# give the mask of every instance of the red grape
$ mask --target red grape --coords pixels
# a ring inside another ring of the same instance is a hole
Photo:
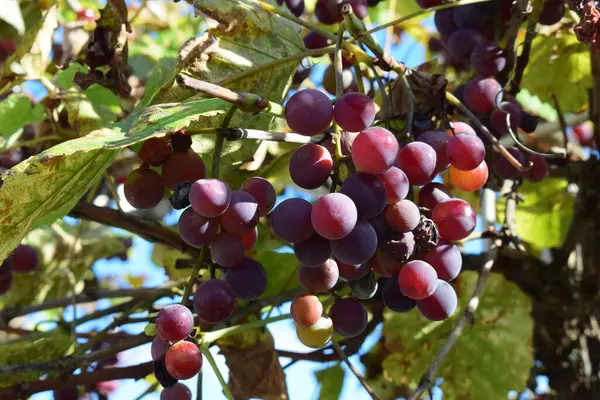
[[[505,179],[515,179],[521,176],[521,172],[514,166],[502,155],[498,155],[494,161],[492,165],[493,170],[500,178]],[[513,147],[508,149],[507,149],[510,154],[522,164],[520,165],[525,165],[525,157],[522,151],[517,148]]]
[[[15,273],[26,273],[34,271],[38,269],[39,265],[39,259],[38,254],[36,249],[31,246],[24,244],[19,244],[12,254],[12,271]]]
[[[323,93],[314,89],[304,89],[294,94],[288,101],[285,107],[285,118],[290,128],[297,133],[308,136],[313,136],[322,132],[330,125],[333,115],[333,107],[330,99]]]
[[[240,236],[246,252],[250,252],[256,243],[258,238],[258,230],[256,226],[254,229],[241,235]]]
[[[360,93],[349,93],[343,95],[336,101],[334,109],[334,120],[343,130],[353,132],[361,132],[370,126],[374,121],[376,113],[375,104],[367,95]]]
[[[308,201],[298,198],[290,198],[281,202],[274,210],[271,215],[271,224],[273,231],[277,237],[286,242],[295,243],[301,242],[307,239],[315,233],[311,220],[311,215],[313,207]]]
[[[262,264],[249,257],[245,257],[232,268],[227,269],[223,279],[228,283],[238,299],[245,301],[249,301],[254,300],[261,296],[265,291],[267,286],[267,274]]]
[[[524,178],[528,180],[533,182],[537,182],[543,180],[548,174],[548,166],[546,161],[544,157],[533,155],[527,154],[527,160],[533,163],[530,169],[522,173]]]
[[[196,290],[194,297],[194,308],[199,317],[204,320],[211,323],[218,323],[229,317],[235,308],[236,300],[235,293],[226,281],[215,279],[211,279],[200,284]]]
[[[369,219],[373,218],[382,212],[385,207],[387,198],[386,188],[383,181],[376,176],[361,172],[350,175],[341,185],[340,192],[346,195],[354,202],[359,216],[365,219]]]
[[[250,231],[258,224],[259,216],[258,203],[254,197],[247,192],[240,190],[231,191],[231,200],[228,208],[220,217],[220,222],[223,229],[231,233],[239,235]]]
[[[479,137],[471,135],[459,134],[450,138],[446,147],[448,159],[451,165],[456,168],[465,171],[469,171],[475,169],[481,164],[485,157],[485,146]]]
[[[398,279],[394,277],[394,278],[387,279],[382,290],[382,300],[385,306],[392,311],[397,312],[404,313],[409,311],[416,307],[417,301],[408,297],[400,290]]]
[[[461,271],[462,263],[462,256],[458,247],[450,242],[442,241],[438,245],[428,252],[422,257],[423,261],[427,262],[436,270],[438,278],[446,281],[450,281],[456,278]]]
[[[153,360],[155,360],[159,359],[163,356],[165,355],[169,348],[169,343],[157,335],[154,338],[151,345],[151,356]]]
[[[391,277],[392,275],[382,268],[382,267],[379,261],[380,257],[384,258],[385,260],[383,261],[387,262],[388,259],[391,260],[391,256],[388,253],[382,252],[379,248],[376,253],[376,256],[372,258],[369,262],[369,264],[372,270],[378,275],[382,277]]]
[[[171,152],[168,141],[164,138],[153,137],[146,140],[142,145],[138,153],[139,156],[143,162],[151,166],[157,167],[162,165]]]
[[[399,168],[392,166],[390,169],[376,176],[384,183],[387,197],[386,204],[392,204],[404,199],[409,192],[410,186],[408,178],[404,172]]]
[[[450,169],[450,179],[453,185],[459,189],[465,191],[470,192],[478,190],[484,186],[488,179],[488,175],[489,175],[487,163],[483,160],[480,165],[474,169],[469,171],[465,171],[457,169],[452,166]]]
[[[453,197],[450,192],[444,185],[440,183],[433,182],[424,186],[419,190],[418,199],[418,205],[421,207],[427,208],[432,211],[437,205]]]
[[[299,17],[303,14],[305,8],[305,4],[304,0],[285,0],[286,5],[290,11],[294,16]]]
[[[435,172],[438,173],[448,168],[449,164],[446,148],[447,144],[450,139],[444,131],[436,130],[428,130],[421,134],[417,139],[417,141],[423,142],[431,146],[435,150],[436,154],[436,161]]]
[[[177,185],[189,181],[196,181],[205,178],[206,174],[206,167],[201,156],[192,151],[186,152],[175,152],[169,156],[162,166],[162,176],[165,183],[171,190],[174,190]]]
[[[572,127],[573,132],[579,143],[585,146],[593,147],[594,139],[593,125],[589,120],[583,123]]]
[[[336,301],[330,309],[329,314],[333,322],[335,332],[347,338],[355,337],[362,333],[366,327],[368,320],[367,312],[361,302],[351,297],[347,297]]]
[[[348,3],[352,6],[354,13],[358,18],[362,19],[368,14],[368,7],[367,0],[318,0],[315,6],[315,15],[319,21],[324,24],[331,25],[342,21],[343,17],[341,10],[342,5]]]
[[[461,199],[451,199],[437,205],[433,211],[432,215],[432,219],[436,224],[440,234],[444,239],[452,241],[460,240],[465,238],[473,232],[476,226],[477,215],[469,203]]]
[[[358,264],[348,264],[336,259],[339,271],[339,276],[347,280],[356,280],[361,278],[367,275],[371,268],[371,263],[368,261],[364,263]]]
[[[192,333],[194,326],[194,318],[190,310],[182,304],[173,304],[167,306],[160,311],[157,316],[155,322],[158,335],[165,341],[176,342],[184,339]]]
[[[337,282],[339,276],[339,272],[337,264],[333,259],[328,259],[326,262],[318,266],[312,266],[310,267],[302,265],[298,266],[298,278],[301,284],[308,290],[315,293],[323,293],[333,288]]]
[[[317,266],[322,264],[328,260],[331,252],[329,241],[315,233],[310,237],[307,240],[293,244],[294,253],[299,262],[307,266]]]
[[[312,225],[315,231],[321,236],[330,240],[335,240],[343,238],[350,233],[356,224],[357,220],[357,210],[355,205],[349,197],[341,193],[330,193],[317,200],[312,209],[311,216]]]
[[[330,244],[333,255],[338,259],[346,263],[353,264],[360,264],[366,262],[375,254],[377,247],[377,236],[375,231],[369,223],[362,220],[358,220],[354,228],[349,234],[338,240],[331,240]]]
[[[325,147],[314,144],[305,144],[296,149],[291,156],[289,163],[289,171],[292,181],[304,189],[315,189],[326,183],[333,168],[333,161],[330,153]]]
[[[172,134],[170,140],[172,148],[176,152],[186,152],[190,149],[192,144],[192,140],[191,135],[187,132],[183,131],[179,131]]]
[[[462,133],[472,135],[476,135],[476,133],[474,129],[468,124],[460,121],[452,121],[454,122],[450,122],[452,129],[450,129],[446,130],[446,134],[451,137],[455,135],[455,134],[459,134]]]
[[[384,172],[391,167],[394,163],[398,154],[399,148],[398,142],[392,133],[384,128],[376,127],[371,127],[361,132],[355,139],[352,145],[352,160],[356,166],[365,172],[373,174],[379,174]]]
[[[316,324],[322,315],[323,307],[317,296],[310,294],[299,294],[292,301],[290,310],[293,318],[296,323],[303,326],[310,326]]]
[[[181,341],[170,347],[165,356],[165,365],[168,373],[176,379],[183,380],[189,379],[195,376],[201,370],[203,359],[201,352],[196,344],[186,341]]]
[[[435,168],[437,163],[436,152],[430,145],[420,142],[411,142],[401,149],[397,158],[397,165],[407,176],[411,184],[416,185],[424,185],[430,182],[435,175]]]
[[[194,182],[190,188],[189,199],[191,206],[196,213],[207,218],[213,218],[221,216],[227,209],[231,200],[231,192],[227,184],[217,179],[201,179]]]
[[[442,4],[442,1],[440,0],[416,0],[417,4],[422,8],[428,8],[438,6]]]
[[[160,396],[160,400],[192,400],[192,394],[189,388],[183,384],[178,383],[170,388],[166,388],[162,391]]]
[[[223,231],[216,235],[210,245],[210,250],[213,261],[221,266],[228,267],[233,267],[244,258],[245,250],[244,245],[239,235]]]
[[[507,101],[501,103],[494,109],[490,115],[490,126],[496,135],[501,135],[509,133],[507,125],[507,116],[510,116],[510,129],[514,131],[519,127],[521,116],[521,109],[516,105]]]
[[[457,306],[457,298],[456,293],[450,284],[442,280],[438,280],[436,288],[432,295],[424,299],[417,301],[417,307],[423,316],[430,320],[439,321],[449,318],[454,312]]]
[[[490,113],[494,108],[494,106],[502,101],[502,86],[492,77],[476,77],[466,83],[464,96],[465,104],[468,108],[475,112],[484,113]]]
[[[557,23],[561,20],[565,13],[565,2],[561,0],[551,0],[544,2],[543,7],[541,13],[539,17],[539,23],[543,25],[553,25]]]
[[[428,297],[432,294],[436,287],[438,277],[434,268],[426,262],[418,260],[408,262],[400,271],[398,278],[400,288],[405,295],[413,299],[418,300]]]
[[[328,46],[328,39],[316,32],[309,32],[303,39],[304,44],[306,49],[311,50],[320,49]]]
[[[263,217],[269,214],[275,205],[277,195],[275,189],[269,181],[260,177],[250,177],[244,181],[240,187],[240,190],[246,191],[254,197],[258,203],[259,209],[259,216]]]
[[[149,209],[154,207],[160,203],[164,195],[165,189],[163,180],[159,174],[153,170],[145,168],[138,168],[129,174],[124,185],[124,191],[125,197],[129,204],[138,209]]]
[[[385,219],[389,227],[396,232],[400,233],[409,232],[416,228],[420,220],[420,214],[419,209],[411,200],[402,200],[387,207],[385,213]]]
[[[195,213],[193,209],[189,207],[181,214],[178,223],[179,234],[186,243],[192,246],[199,248],[210,243],[218,231],[219,225],[217,220],[208,219]]]

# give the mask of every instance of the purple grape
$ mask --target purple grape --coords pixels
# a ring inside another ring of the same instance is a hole
[[[220,217],[220,222],[223,229],[231,233],[237,234],[239,235],[250,231],[257,225],[259,217],[259,208],[258,203],[254,197],[247,192],[242,190],[236,190],[231,192],[231,201],[226,211]]]
[[[305,8],[305,4],[304,0],[285,0],[286,5],[290,11],[294,16],[299,17],[303,14]]]
[[[539,117],[523,111],[524,112],[521,112],[520,124],[519,126],[524,132],[529,133],[534,133],[537,128],[537,126],[539,122]]]
[[[374,102],[367,95],[360,93],[348,93],[340,97],[336,102],[334,109],[334,120],[343,130],[353,132],[361,132],[370,126],[375,119],[376,111]]]
[[[331,308],[329,314],[333,322],[335,332],[347,338],[355,337],[361,334],[367,326],[368,318],[367,312],[361,302],[351,297],[347,297],[336,301]]]
[[[522,173],[524,178],[532,182],[538,182],[544,179],[548,174],[548,165],[544,157],[533,155],[527,154],[527,160],[533,163],[530,169]]]
[[[157,335],[154,338],[151,345],[151,354],[152,360],[156,360],[159,359],[165,355],[169,348],[169,343]]]
[[[245,301],[249,301],[257,299],[265,292],[267,285],[267,273],[261,264],[250,257],[245,257],[233,267],[228,269],[223,278],[229,285],[238,299]]]
[[[484,113],[490,113],[494,108],[494,106],[502,101],[502,86],[493,78],[477,77],[467,82],[465,86],[465,92],[464,96],[465,104],[468,108],[475,112]]]
[[[189,388],[183,384],[178,383],[170,388],[164,388],[160,395],[160,400],[192,400],[192,394]]]
[[[436,152],[430,145],[422,142],[411,142],[401,149],[397,158],[397,166],[405,173],[408,178],[410,183],[414,185],[424,185],[430,182],[435,175],[435,168],[437,163]]]
[[[12,254],[12,272],[17,273],[27,273],[35,271],[39,268],[39,259],[38,254],[36,249],[31,246],[24,244],[19,244]]]
[[[225,267],[233,267],[244,258],[245,251],[244,245],[240,236],[224,231],[216,235],[210,246],[211,257],[215,263]]]
[[[382,243],[387,240],[388,236],[389,236],[390,230],[385,220],[385,214],[380,214],[375,218],[369,221],[376,233],[378,241],[378,243]]]
[[[316,32],[310,32],[303,38],[304,44],[306,49],[310,50],[314,50],[323,48],[328,46],[328,39]]]
[[[354,202],[359,216],[364,219],[369,219],[373,218],[382,212],[385,207],[387,199],[387,192],[383,181],[378,178],[377,176],[361,172],[350,175],[341,185],[340,192],[348,196]]]
[[[160,175],[154,170],[146,168],[138,168],[130,173],[127,178],[124,185],[124,194],[127,202],[137,209],[149,209],[154,207],[160,203],[164,195],[165,189],[165,185]]]
[[[302,265],[298,267],[298,278],[301,284],[308,290],[314,293],[323,293],[333,288],[337,282],[339,276],[339,272],[337,264],[333,259],[328,259],[326,262],[318,266],[312,266],[310,267]]]
[[[165,341],[176,342],[184,339],[192,333],[194,326],[194,318],[190,310],[182,304],[171,304],[160,310],[156,318],[155,323],[158,335]]]
[[[465,134],[458,134],[449,139],[446,149],[448,158],[451,165],[459,170],[468,171],[475,169],[483,162],[486,153],[484,144],[479,137]]]
[[[485,41],[484,37],[476,31],[472,29],[458,29],[451,34],[448,39],[447,48],[451,56],[456,60],[460,62],[468,62],[470,59],[474,48],[479,44]]]
[[[500,136],[504,134],[508,134],[509,132],[507,128],[507,116],[511,116],[509,118],[511,130],[516,131],[520,123],[521,115],[521,111],[519,107],[509,102],[502,102],[494,109],[490,115],[490,126],[494,132]]]
[[[275,189],[269,181],[260,177],[250,177],[244,181],[240,187],[240,190],[247,192],[255,198],[258,203],[259,211],[259,216],[263,217],[269,214],[275,205],[277,195]]]
[[[418,206],[427,208],[432,211],[438,204],[450,199],[452,196],[450,192],[446,187],[446,186],[440,183],[433,182],[424,186],[419,190],[418,201]]]
[[[308,136],[314,136],[324,131],[331,123],[333,116],[333,107],[330,99],[323,93],[314,89],[305,89],[294,94],[288,101],[285,107],[285,118],[290,128],[297,133]]]
[[[565,2],[561,0],[549,0],[544,3],[541,13],[539,17],[539,23],[543,25],[553,25],[557,23],[561,20],[565,13]]]
[[[453,15],[454,21],[459,28],[465,28],[478,29],[489,23],[490,20],[492,9],[489,4],[481,3],[474,3],[456,7]]]
[[[439,279],[446,281],[450,281],[455,279],[461,271],[462,263],[462,256],[458,247],[450,242],[442,241],[434,248],[426,253],[422,258],[422,260],[430,264],[436,271]]]
[[[341,193],[330,193],[317,200],[312,209],[311,216],[312,225],[315,231],[321,236],[330,240],[335,240],[343,238],[351,232],[355,225],[357,220],[357,210],[353,201],[347,196]]]
[[[440,34],[448,36],[458,29],[454,21],[453,16],[454,12],[454,8],[448,8],[444,9],[435,11],[434,20],[437,29]]]
[[[432,295],[422,300],[417,300],[417,307],[423,316],[434,321],[441,321],[447,319],[455,312],[457,305],[457,298],[456,293],[450,284],[442,280],[438,280],[436,288]]]
[[[196,214],[190,206],[181,214],[178,223],[179,234],[186,243],[192,246],[199,248],[210,243],[218,231],[219,227],[218,221],[213,219],[212,220]]]
[[[446,147],[448,142],[450,138],[444,131],[436,130],[430,130],[421,134],[417,139],[417,141],[423,142],[431,146],[435,150],[436,154],[436,161],[435,172],[438,173],[443,171],[448,168],[449,164],[447,156]]]
[[[481,43],[476,45],[472,52],[470,60],[471,67],[475,69],[477,73],[483,76],[492,76],[498,73],[504,69],[506,65],[506,58],[505,51],[496,45],[491,43]]]
[[[386,204],[392,204],[404,199],[407,195],[410,188],[410,184],[408,178],[404,172],[399,168],[393,166],[386,171],[376,176],[382,180],[385,186],[387,197]]]
[[[393,277],[388,279],[387,279],[383,287],[382,294],[382,300],[385,306],[392,311],[402,313],[410,311],[416,307],[417,301],[406,296],[400,289],[397,277]]]
[[[350,264],[359,264],[367,262],[375,254],[377,247],[377,236],[375,231],[369,223],[362,220],[358,220],[353,230],[347,235],[340,239],[330,241],[331,250],[335,257],[343,262]]]
[[[307,266],[317,266],[323,264],[329,259],[331,252],[329,241],[315,233],[310,237],[307,240],[293,244],[294,253],[299,262]]]
[[[235,293],[226,281],[215,279],[211,279],[200,284],[196,290],[194,297],[194,308],[199,317],[204,320],[213,323],[218,323],[229,317],[235,308],[236,300]]]
[[[502,179],[515,179],[521,176],[521,172],[509,162],[506,158],[498,154],[492,165],[493,171]],[[506,150],[522,164],[520,165],[525,165],[525,157],[522,151],[517,148],[513,147]]]
[[[339,276],[344,279],[349,280],[356,280],[362,278],[368,274],[371,269],[370,262],[367,262],[359,264],[348,264],[338,260],[336,260],[338,266],[339,272]]]
[[[377,261],[381,270],[390,275],[397,274],[403,266],[415,252],[415,244],[414,235],[410,232],[397,235],[380,245],[380,250],[377,251]]]
[[[311,222],[311,215],[313,207],[308,201],[298,198],[290,198],[281,202],[273,211],[271,215],[271,224],[273,231],[277,237],[284,241],[292,243],[297,243],[306,240],[315,233],[314,229]]]

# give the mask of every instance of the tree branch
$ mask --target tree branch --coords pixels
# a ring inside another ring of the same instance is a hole
[[[51,390],[62,389],[77,386],[85,386],[94,384],[100,382],[125,379],[141,379],[153,372],[153,362],[144,363],[132,366],[117,368],[105,368],[91,372],[74,375],[72,374],[66,374],[58,378],[42,380],[35,382],[13,386],[5,388],[0,388],[0,398],[12,399],[25,398],[33,394]]]
[[[87,289],[83,292],[75,296],[51,300],[37,305],[16,307],[9,307],[0,311],[0,321],[7,322],[16,317],[32,313],[56,308],[65,307],[72,304],[77,304],[93,302],[102,299],[121,298],[130,297],[138,299],[153,299],[173,295],[173,287],[177,287],[179,283],[174,283],[163,287],[153,288],[121,289],[115,290],[107,290]]]
[[[465,311],[459,320],[443,346],[421,379],[418,387],[408,400],[416,400],[424,393],[425,393],[432,384],[438,369],[462,333],[466,325],[473,321],[474,314],[477,308],[486,283],[496,259],[497,253],[497,249],[501,244],[501,240],[496,240],[492,246],[490,258],[482,267],[475,288]]]
[[[69,215],[73,217],[96,222],[101,224],[118,228],[134,233],[151,242],[165,244],[187,254],[197,257],[200,253],[199,249],[193,247],[184,242],[176,231],[171,230],[155,222],[142,219],[126,213],[105,207],[99,207],[87,202],[80,201],[71,211]]]
[[[366,390],[373,400],[379,400],[378,396],[375,393],[368,384],[360,373],[352,364],[344,352],[338,344],[332,339],[332,345],[338,355],[346,364],[351,371],[359,381],[365,390]]]

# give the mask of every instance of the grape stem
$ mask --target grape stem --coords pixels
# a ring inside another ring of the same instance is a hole
[[[195,281],[201,268],[208,260],[209,255],[209,251],[208,246],[204,246],[199,257],[197,259],[193,266],[192,271],[188,280],[185,286],[183,295],[181,303],[185,305],[189,302],[189,298]]]
[[[335,78],[336,88],[336,99],[338,99],[343,95],[344,89],[343,76],[342,53],[343,36],[345,31],[345,23],[343,22],[339,25],[338,32],[335,44],[334,63]]]
[[[213,331],[202,333],[201,340],[203,344],[211,344],[214,342],[227,336],[242,333],[249,330],[253,330],[257,328],[263,327],[271,323],[291,318],[291,314],[286,314],[278,316],[269,318],[255,321],[247,323],[242,325],[238,325]]]
[[[472,322],[487,281],[498,254],[498,249],[502,243],[502,239],[496,239],[493,244],[488,255],[488,259],[483,265],[481,269],[472,295],[469,301],[466,309],[441,349],[438,353],[429,367],[420,380],[419,385],[415,391],[407,400],[418,400],[432,385],[437,371],[449,353],[467,325]]]
[[[450,92],[446,92],[446,98],[450,103],[456,107],[472,121],[474,125],[478,128],[509,163],[520,171],[523,172],[527,171],[531,166],[525,167],[506,150],[506,149],[488,129],[463,103]]]
[[[344,352],[335,340],[332,340],[332,345],[336,352],[339,356],[346,364],[351,371],[359,381],[365,390],[366,390],[373,400],[379,400],[379,398],[374,391],[373,391],[364,378],[360,373],[352,364]]]
[[[514,131],[512,130],[510,120],[511,115],[507,113],[506,118],[506,126],[507,130],[513,141],[516,147],[529,154],[530,154],[546,158],[566,158],[566,151],[554,153],[541,153],[529,148],[522,143],[519,139]],[[568,140],[566,137],[566,129],[565,131],[565,144],[567,144]]]
[[[200,348],[201,352],[208,361],[212,368],[220,383],[224,393],[228,400],[235,400],[225,380],[218,367],[214,358],[210,352],[210,350],[206,345],[201,345]]]

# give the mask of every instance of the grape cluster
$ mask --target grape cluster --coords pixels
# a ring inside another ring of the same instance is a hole
[[[24,244],[19,244],[15,250],[0,264],[0,295],[4,294],[11,288],[13,281],[13,273],[22,274],[32,272],[38,269],[39,265],[39,259],[37,250],[32,246]]]
[[[467,124],[469,132],[457,122],[453,128],[465,130],[457,133],[434,130],[426,131],[415,141],[402,146],[391,132],[379,126],[372,126],[376,115],[375,105],[367,95],[349,92],[337,99],[334,107],[326,95],[316,90],[307,89],[295,93],[286,104],[285,115],[290,128],[303,135],[311,136],[324,132],[333,120],[343,131],[339,136],[339,153],[361,171],[352,173],[341,183],[340,190],[320,197],[314,204],[299,198],[289,198],[280,203],[271,213],[271,226],[276,236],[292,245],[296,257],[300,263],[298,270],[299,281],[310,293],[297,296],[292,303],[291,311],[300,341],[310,347],[321,347],[329,341],[333,332],[349,338],[361,335],[367,324],[367,312],[362,302],[373,297],[377,292],[378,283],[374,274],[387,278],[380,293],[384,303],[392,311],[405,312],[417,307],[424,316],[433,320],[444,320],[453,314],[457,303],[456,293],[446,282],[455,279],[461,270],[462,258],[458,247],[450,242],[463,239],[474,231],[476,223],[476,213],[466,201],[454,198],[442,184],[431,182],[436,175],[449,167],[471,175],[462,179],[471,183],[473,191],[480,188],[487,179],[484,144]],[[338,143],[329,138],[321,144],[305,144],[296,149],[290,158],[289,172],[294,183],[305,189],[314,189],[326,183],[335,168],[332,153]],[[325,310],[317,295],[333,290],[340,278],[348,282],[352,290],[352,297],[338,298],[329,310]],[[421,186],[418,205],[407,198],[411,185]],[[477,178],[481,164],[485,166],[485,179]]]
[[[362,20],[368,13],[368,7],[372,7],[378,4],[382,0],[317,0],[314,13],[318,21],[324,24],[330,25],[342,22],[343,18],[341,9],[344,4],[351,4],[355,14]],[[290,12],[297,17],[299,17],[304,13],[305,7],[305,0],[277,0],[277,4],[281,6],[285,3]]]

